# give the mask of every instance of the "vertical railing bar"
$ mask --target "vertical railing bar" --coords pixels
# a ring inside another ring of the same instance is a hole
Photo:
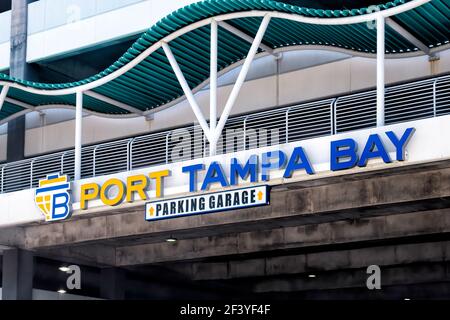
[[[99,145],[98,145],[94,147],[93,154],[93,177],[97,176],[96,175],[96,161],[97,149],[101,146]]]
[[[4,172],[7,165],[6,165],[2,167],[2,175],[1,188],[1,192],[3,195],[4,191]]]
[[[436,89],[438,79],[435,79],[433,82],[433,113],[435,118],[437,115],[437,104],[436,91],[437,87]]]
[[[249,116],[248,115],[244,117],[243,126],[243,134],[244,136],[243,135],[244,143],[244,151],[247,150],[247,121]]]
[[[438,107],[437,94],[439,89],[437,85],[442,83],[441,81],[448,81],[449,77],[445,76],[432,79],[424,80],[398,86],[386,88],[386,92],[392,93],[394,98],[398,95],[402,94],[403,88],[410,92],[414,93],[417,89],[424,90],[421,84],[427,84],[426,94],[429,95],[430,86],[432,83],[433,107],[433,116],[437,117]],[[331,126],[330,130],[331,134],[338,134],[338,124],[339,116],[344,114],[338,115],[337,111],[337,107],[346,107],[348,103],[356,103],[357,100],[372,99],[372,94],[376,91],[364,92],[366,93],[344,95],[331,100],[330,104],[331,112]],[[286,143],[289,143],[291,137],[296,134],[296,130],[303,130],[294,123],[294,117],[290,117],[290,113],[297,107],[292,106],[280,112],[285,112],[286,139]],[[32,189],[34,181],[34,177],[38,175],[41,169],[41,158],[36,157],[25,164],[25,168],[30,169],[29,183]],[[133,170],[133,149],[136,138],[128,139],[127,146],[127,170]],[[11,163],[1,166],[1,173],[0,192],[3,193],[8,189],[8,181],[6,180],[8,172],[8,164],[11,168]],[[243,121],[244,131],[244,150],[247,150],[249,146],[246,139],[249,134],[248,129],[248,121],[254,114],[239,118],[238,121]],[[57,155],[60,159],[61,173],[66,173],[65,166],[67,163],[67,155],[74,154],[74,150],[63,152]],[[94,147],[93,160],[93,175],[97,176],[99,169],[95,167],[99,161],[97,157],[102,145],[98,145]],[[170,133],[160,133],[166,137],[166,163],[169,163],[170,158],[169,153],[169,139]],[[208,141],[203,134],[203,154],[206,155]],[[25,182],[28,181],[26,175],[21,174],[20,178]],[[52,165],[48,164],[45,168],[52,169]],[[72,172],[69,166],[67,173]],[[157,161],[161,162],[160,154]],[[86,152],[86,147],[81,150]],[[152,133],[147,137],[153,137]],[[345,126],[344,122],[339,125]],[[344,100],[343,104],[338,104]],[[294,132],[289,132],[291,128]],[[150,156],[154,157],[154,153]]]
[[[166,134],[166,147],[165,145],[166,149],[166,164],[169,164],[169,140],[170,132]]]
[[[290,107],[288,108],[287,108],[285,116],[285,125],[286,135],[285,142],[288,143],[289,143],[289,113],[291,109],[291,107]]]
[[[207,153],[207,143],[208,143],[206,135],[203,133],[202,132],[203,146],[203,157],[206,157]],[[217,151],[217,144],[216,146],[216,153]],[[211,146],[210,147],[211,149]]]
[[[334,105],[336,101],[336,98],[332,100],[330,104],[330,119],[331,123],[330,124],[330,129],[331,135],[335,134],[335,114],[334,116],[335,110]]]
[[[131,171],[131,148],[132,142],[136,139],[134,138],[130,139],[129,139],[127,143],[127,171]]]
[[[61,163],[60,161],[61,167],[61,175],[65,174],[64,169],[64,159],[66,152],[63,152],[61,155]]]
[[[34,158],[30,163],[30,189],[34,188],[33,187],[33,167],[35,160]]]
[[[334,130],[334,134],[338,134],[337,125],[337,105],[340,98],[341,97],[339,97],[335,99],[333,105],[333,114]]]
[[[133,147],[136,140],[136,138],[133,138],[131,142],[130,143],[130,152],[129,169],[130,171],[133,170],[133,160],[134,152]]]

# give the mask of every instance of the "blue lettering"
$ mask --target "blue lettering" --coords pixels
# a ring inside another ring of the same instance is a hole
[[[239,176],[242,180],[246,180],[250,174],[250,182],[258,182],[258,158],[256,155],[252,155],[247,162],[244,167],[240,164],[237,158],[233,158],[231,161],[230,172],[230,185],[237,185]]]
[[[391,160],[378,134],[374,134],[369,136],[368,140],[361,156],[360,160],[358,164],[359,167],[365,167],[369,159],[372,159],[381,157],[385,163],[390,163]]]
[[[201,189],[202,191],[207,190],[208,190],[209,186],[214,183],[220,183],[222,187],[227,187],[228,183],[222,168],[220,164],[217,162],[213,162],[209,167],[207,172],[203,183]]]
[[[308,159],[302,147],[299,147],[295,148],[288,162],[288,164],[286,170],[284,174],[284,178],[291,178],[294,172],[294,171],[302,169],[306,170],[307,173],[311,175],[315,173],[314,172]]]
[[[61,193],[59,194],[54,194],[53,198],[52,209],[53,207],[52,218],[54,220],[62,220],[67,218],[70,212],[69,205],[69,195],[66,193]],[[64,199],[61,201],[56,201],[59,199]]]
[[[269,171],[282,168],[285,164],[286,160],[286,156],[284,152],[277,150],[279,151],[268,152],[263,154],[262,157],[262,180],[264,181],[268,181],[270,180]],[[276,162],[271,161],[276,159]]]
[[[195,164],[197,165],[186,166],[182,168],[182,172],[185,173],[189,173],[189,178],[190,192],[194,192],[196,191],[197,181],[197,172],[201,170],[204,170],[204,165],[202,164]]]
[[[343,140],[333,141],[331,143],[331,157],[330,162],[331,170],[334,171],[349,169],[355,167],[358,161],[358,158],[356,153],[357,149],[357,145],[354,139],[344,139]],[[342,158],[350,158],[346,161],[341,161]]]
[[[399,161],[404,161],[405,159],[405,148],[409,141],[415,131],[415,128],[408,128],[400,139],[398,139],[394,132],[390,131],[385,133],[394,145],[396,149],[396,160]]]

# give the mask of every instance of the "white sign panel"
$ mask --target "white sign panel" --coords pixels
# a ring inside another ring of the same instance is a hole
[[[366,172],[376,170],[441,161],[450,159],[450,145],[447,140],[450,135],[450,115],[373,128],[360,130],[250,150],[155,166],[103,176],[89,178],[71,183],[70,206],[71,216],[84,216],[106,214],[119,210],[137,208],[142,211],[146,204],[153,201],[163,201],[173,198],[199,196],[208,192],[226,192],[241,188],[265,185],[273,186],[321,178]],[[36,188],[17,192],[0,194],[0,227],[15,226],[46,221],[36,197]],[[242,166],[237,177],[233,165],[236,160]],[[255,159],[256,171],[249,159]],[[159,173],[160,183],[155,177],[155,173]],[[200,168],[194,173],[193,168]],[[415,128],[414,134],[410,129]],[[247,163],[247,170],[243,170]]]
[[[199,214],[203,214],[223,211],[267,205],[269,204],[269,190],[268,186],[257,186],[259,187],[244,188],[227,191],[211,193],[195,196],[178,198],[147,203],[145,209],[147,221],[166,219]]]

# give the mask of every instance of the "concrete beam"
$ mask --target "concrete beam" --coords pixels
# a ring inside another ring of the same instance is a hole
[[[318,274],[316,278],[310,278],[306,275],[300,275],[287,277],[270,277],[257,279],[251,283],[254,294],[268,293],[316,291],[329,290],[334,290],[354,288],[361,288],[365,290],[368,295],[370,292],[366,286],[368,274],[366,273],[367,267],[357,269],[344,269],[326,273]],[[386,290],[390,287],[400,285],[404,288],[415,285],[421,285],[442,283],[448,286],[450,281],[449,277],[446,270],[450,265],[447,263],[440,262],[434,263],[381,267],[381,290],[377,290],[380,297],[386,299]],[[408,297],[407,294],[399,299]]]
[[[406,214],[397,214],[384,216],[332,222],[314,225],[307,225],[269,230],[248,232],[185,240],[180,240],[175,243],[160,243],[139,245],[117,248],[116,262],[118,266],[146,264],[192,260],[227,256],[256,254],[262,251],[280,252],[281,251],[311,248],[326,250],[325,247],[347,244],[354,244],[369,245],[376,241],[385,241],[411,238],[428,235],[439,235],[450,233],[450,209],[445,209],[425,212],[418,212]]]
[[[23,228],[6,228],[4,229],[0,229],[0,245],[7,247],[11,247],[24,248],[25,236],[25,232]]]
[[[110,245],[123,246],[132,243],[147,243],[164,241],[168,236],[175,236],[179,239],[185,239],[218,235],[226,233],[246,232],[254,229],[267,230],[282,226],[294,226],[320,223],[342,219],[350,219],[435,208],[448,207],[450,196],[450,167],[445,169],[390,175],[385,171],[380,175],[370,178],[349,177],[337,183],[323,184],[315,187],[296,189],[296,184],[281,185],[284,190],[276,193],[277,188],[272,189],[271,206],[234,211],[151,222],[143,221],[143,207],[131,212],[122,212],[116,210],[114,215],[67,221],[59,223],[25,227],[25,247],[30,248],[38,248],[93,243],[105,241]],[[295,188],[290,190],[285,188]]]
[[[167,267],[179,272],[196,281],[203,281],[222,280],[260,276],[277,278],[301,273],[305,279],[310,274],[321,276],[332,271],[350,269],[363,269],[371,265],[378,265],[381,269],[390,268],[396,266],[423,263],[450,262],[450,241],[439,241],[437,242],[410,243],[350,249],[315,251],[294,254],[264,257],[265,258],[235,259],[231,256],[227,260],[219,262],[215,261],[209,262],[208,260],[196,262],[167,263]],[[420,280],[415,278],[414,282],[427,281],[427,274],[421,274]]]
[[[53,249],[36,250],[40,257],[44,257],[50,259],[64,261],[68,263],[79,264],[96,267],[104,268],[117,265],[115,261],[116,256],[115,247],[99,244],[90,244],[92,245],[78,246],[73,246],[61,247]]]

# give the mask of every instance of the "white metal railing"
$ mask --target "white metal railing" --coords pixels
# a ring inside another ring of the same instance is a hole
[[[219,142],[218,153],[233,152],[265,146],[297,141],[370,127],[376,127],[376,90],[308,103],[294,105],[232,118],[227,121],[221,142]],[[199,125],[183,128],[100,144],[83,148],[81,176],[84,178],[109,174],[178,161],[203,157],[209,154],[208,150],[209,146]],[[386,108],[385,123],[390,124],[450,114],[450,75],[390,87],[386,89]],[[0,165],[0,193],[6,193],[36,187],[39,180],[50,174],[58,172],[74,177],[74,150],[68,150],[21,161]],[[185,146],[180,157],[180,146]]]

